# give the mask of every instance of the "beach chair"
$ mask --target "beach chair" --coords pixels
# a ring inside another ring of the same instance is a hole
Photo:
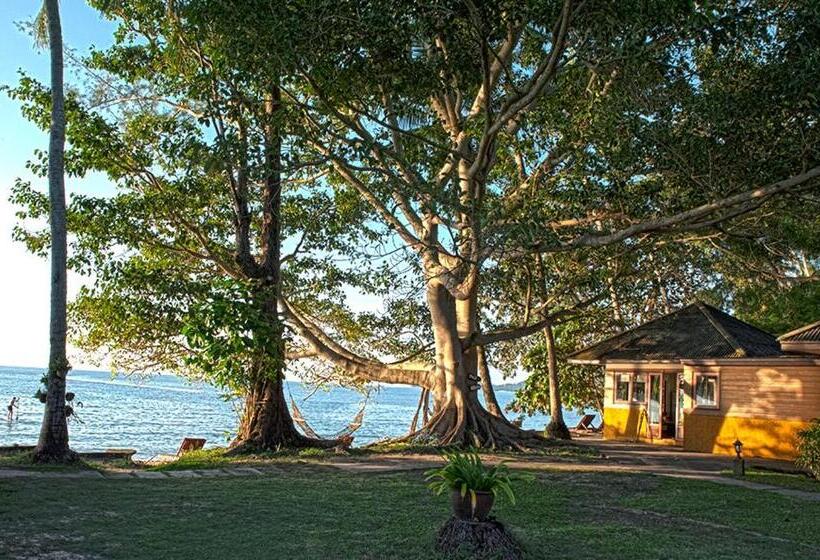
[[[597,429],[591,424],[595,418],[595,414],[585,414],[580,420],[574,430],[579,431],[597,431]]]
[[[201,450],[206,442],[206,439],[202,438],[191,438],[186,437],[182,441],[180,446],[177,452],[177,456],[180,456],[187,452],[192,451]]]

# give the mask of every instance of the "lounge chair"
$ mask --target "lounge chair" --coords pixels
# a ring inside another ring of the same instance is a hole
[[[580,420],[578,424],[575,426],[574,430],[579,431],[597,431],[597,428],[594,427],[592,423],[595,418],[596,414],[585,414]]]
[[[177,452],[177,456],[180,456],[187,452],[192,451],[201,450],[206,442],[206,439],[202,438],[191,438],[186,437],[182,441],[180,446]]]

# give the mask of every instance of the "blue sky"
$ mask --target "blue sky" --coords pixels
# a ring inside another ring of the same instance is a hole
[[[11,240],[11,231],[15,222],[14,209],[8,201],[9,190],[17,177],[32,179],[24,165],[36,149],[47,149],[48,133],[39,130],[21,116],[18,105],[4,94],[0,94],[0,201],[0,355],[0,364],[42,367],[48,362],[48,262],[28,254],[23,246]],[[47,83],[49,67],[48,53],[35,48],[31,37],[18,28],[18,24],[32,20],[41,4],[29,0],[0,0],[0,84],[13,85],[17,82],[19,68]],[[81,0],[62,0],[61,5],[65,44],[79,53],[86,52],[91,45],[104,46],[109,43],[113,24],[104,20]],[[68,192],[102,193],[112,188],[99,177],[81,181],[67,180]],[[69,279],[69,293],[75,293],[83,280],[72,275]],[[80,357],[74,353],[73,365],[80,368],[86,365]],[[38,187],[46,187],[41,180],[33,182]],[[71,84],[72,76],[67,75],[67,84]]]

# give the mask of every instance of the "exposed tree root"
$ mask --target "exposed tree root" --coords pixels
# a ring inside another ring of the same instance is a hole
[[[415,432],[421,415],[422,425],[427,423],[429,419],[429,409],[430,391],[424,387],[421,392],[418,405],[410,426],[410,433]]]
[[[236,439],[231,443],[230,448],[226,454],[230,456],[259,453],[265,451],[278,451],[288,449],[302,449],[309,448],[332,449],[339,448],[340,450],[349,448],[353,440],[350,436],[343,438],[330,440],[309,438],[300,434],[294,430],[294,434],[265,440],[256,438],[240,440]]]
[[[534,431],[521,429],[505,419],[491,414],[477,402],[460,407],[448,405],[432,415],[427,423],[417,430],[398,440],[400,442],[414,442],[444,446],[472,447],[490,449],[509,449],[523,451],[544,446],[547,441],[542,435]]]
[[[454,517],[448,520],[440,530],[437,538],[436,549],[447,558],[495,559],[504,560],[519,560],[523,558],[523,553],[520,546],[500,522],[492,519],[482,522],[458,519]]]

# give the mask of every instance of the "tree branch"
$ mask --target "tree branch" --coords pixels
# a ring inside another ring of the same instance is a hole
[[[582,247],[600,247],[620,242],[639,235],[661,232],[679,232],[706,228],[750,211],[759,206],[769,198],[775,195],[795,189],[820,177],[820,165],[798,175],[758,188],[747,191],[709,203],[666,217],[648,220],[605,235],[584,234],[570,241],[557,244],[546,242],[537,242],[528,249],[532,252],[563,252]],[[733,211],[715,219],[706,219],[716,212],[733,208]]]
[[[316,353],[319,357],[351,375],[354,380],[361,380],[411,385],[431,389],[435,387],[433,368],[427,364],[406,364],[401,367],[393,367],[375,360],[356,355],[340,345],[304,316],[284,298],[280,298],[280,307],[286,320]]]
[[[481,346],[485,346],[496,343],[525,337],[536,333],[548,325],[553,324],[562,319],[576,315],[584,308],[603,298],[604,294],[602,293],[581,302],[569,308],[547,315],[542,319],[531,324],[517,327],[501,329],[487,333],[476,333],[469,337],[462,340],[462,348],[465,350],[471,347]]]

